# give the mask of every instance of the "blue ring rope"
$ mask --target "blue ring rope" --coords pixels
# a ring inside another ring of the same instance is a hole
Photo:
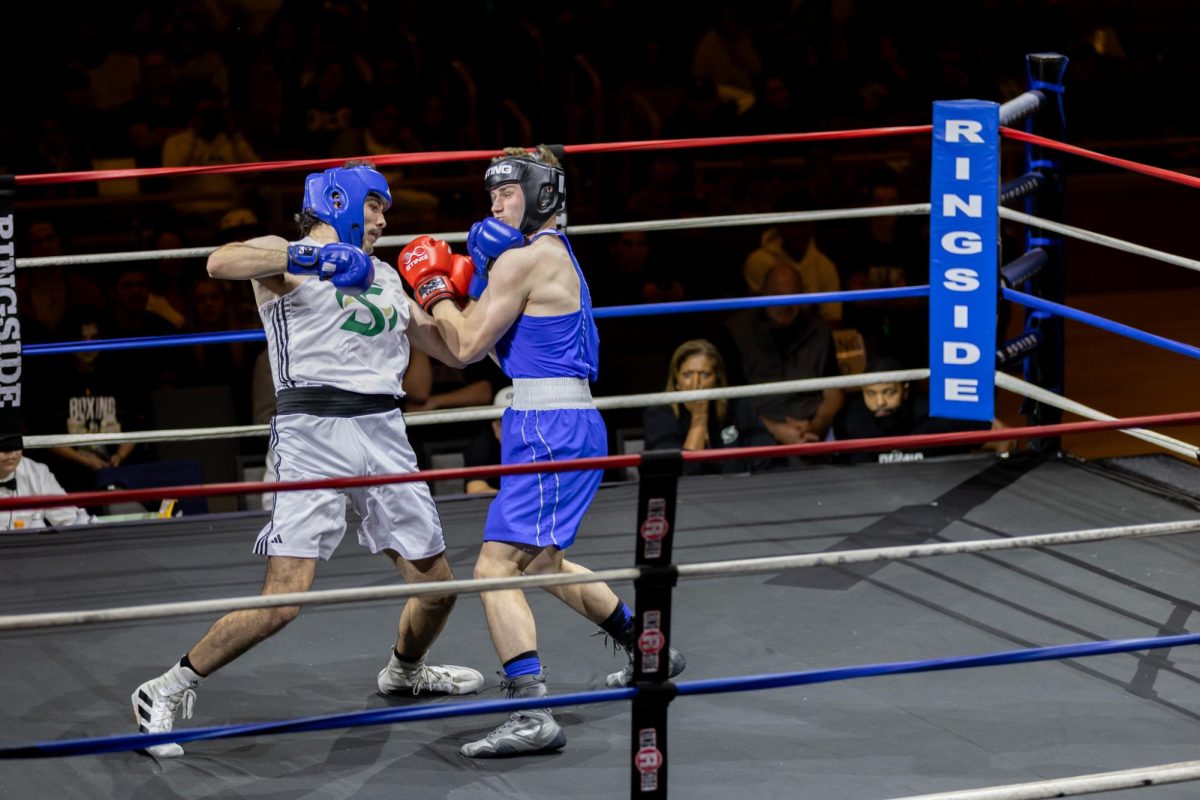
[[[921,297],[927,297],[929,293],[928,285],[908,287],[784,295],[642,304],[598,308],[594,310],[594,318],[601,319],[720,311],[785,305],[809,305],[836,302],[863,302]]]
[[[890,300],[928,296],[928,285],[896,288],[770,296],[614,306],[594,309],[594,318],[599,319],[720,311],[783,305],[806,305],[834,302],[865,302]],[[176,346],[264,340],[266,336],[262,328],[227,332],[32,344],[25,345],[22,355],[46,355],[78,352]]]
[[[1012,302],[1087,324],[1137,341],[1159,347],[1165,350],[1200,360],[1200,348],[1153,334],[1083,311],[1007,288],[1002,288],[1002,295]]]
[[[320,730],[398,722],[447,718],[531,708],[589,704],[634,698],[640,689],[631,687],[524,699],[469,702],[381,709],[249,724],[182,729],[160,734],[132,734],[86,739],[70,739],[0,747],[0,759],[37,758],[139,750],[158,744]],[[675,686],[679,696],[771,689],[861,678],[1067,659],[1166,648],[1200,643],[1198,632],[1179,635],[1057,645],[938,659],[884,663],[773,674],[681,682]]]
[[[86,340],[66,342],[27,344],[22,349],[22,355],[43,355],[92,351],[102,351],[221,343],[265,340],[265,334],[262,328],[245,330],[212,333],[120,338],[99,340]]]

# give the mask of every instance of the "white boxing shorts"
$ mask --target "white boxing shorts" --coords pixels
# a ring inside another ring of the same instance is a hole
[[[275,493],[271,518],[256,540],[254,550],[257,555],[329,559],[346,532],[346,500],[362,518],[358,534],[359,542],[374,554],[390,548],[409,561],[430,557],[445,551],[445,544],[437,510],[426,482],[409,482],[345,489],[300,490]],[[397,409],[386,412],[347,417],[329,417],[298,413],[276,415],[272,422],[271,446],[279,481],[288,481],[409,473],[417,471],[416,457],[408,440],[403,414]]]

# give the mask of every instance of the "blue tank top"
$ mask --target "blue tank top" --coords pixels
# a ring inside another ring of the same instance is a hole
[[[593,316],[589,289],[567,237],[560,231],[547,231],[534,236],[531,242],[544,235],[557,236],[566,247],[580,282],[580,310],[568,314],[552,316],[531,316],[522,314],[496,344],[495,351],[502,370],[510,378],[535,378],[576,377],[597,380],[599,339]]]

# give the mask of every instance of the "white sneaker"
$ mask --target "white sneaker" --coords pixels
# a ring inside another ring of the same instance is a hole
[[[183,718],[191,718],[195,699],[193,687],[199,684],[199,678],[190,681],[177,665],[160,676],[144,683],[133,693],[131,699],[136,723],[140,733],[162,733],[172,731],[175,714],[182,708]],[[175,758],[183,755],[183,748],[174,742],[146,747],[145,751],[156,758]]]
[[[415,664],[410,664],[400,661],[393,652],[390,657],[388,665],[378,673],[377,684],[380,692],[384,694],[396,694],[407,692],[417,695],[422,693],[460,695],[478,692],[484,686],[484,679],[481,673],[473,669],[455,665],[426,665],[423,660]]]
[[[503,723],[482,739],[462,745],[459,752],[464,756],[474,758],[492,758],[535,753],[561,749],[567,743],[565,734],[548,709],[528,709],[515,712]],[[501,686],[507,697],[542,697],[547,695],[545,672],[534,675],[524,675],[510,680],[504,679]]]

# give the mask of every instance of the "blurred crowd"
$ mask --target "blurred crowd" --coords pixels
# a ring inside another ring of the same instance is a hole
[[[1185,49],[1200,20],[1196,4],[1018,0],[914,6],[880,0],[780,0],[701,7],[691,3],[570,2],[541,7],[495,1],[467,11],[449,4],[196,0],[136,4],[118,16],[105,7],[83,7],[53,20],[57,45],[31,58],[33,80],[18,87],[24,122],[3,128],[0,169],[17,175],[126,167],[194,166],[534,145],[797,132],[927,123],[934,99],[1009,99],[1025,89],[1024,54],[1048,50],[1068,55],[1067,114],[1072,141],[1168,138],[1196,129],[1196,105],[1169,101],[1168,92],[1200,70]],[[820,145],[747,146],[567,156],[569,224],[896,204],[927,200],[928,143],[916,137]],[[892,219],[577,237],[574,243],[597,306],[914,285],[927,281],[927,243],[923,220]],[[907,367],[927,364],[926,321],[921,303],[799,306],[781,311],[603,321],[599,396],[660,389],[678,379],[677,347],[689,340],[709,342],[729,384],[861,370],[880,358]],[[212,245],[269,232],[292,238],[303,172],[281,171],[57,184],[20,190],[18,206],[18,257]],[[270,382],[259,341],[26,358],[30,433],[93,432],[168,427],[181,421],[239,424],[264,421],[271,413]],[[200,259],[168,259],[107,268],[27,270],[20,277],[23,336],[27,343],[260,328],[248,284],[210,280]],[[487,213],[480,160],[386,168],[394,197],[387,234],[462,230]],[[413,409],[487,404],[504,381],[485,367],[464,375],[425,364]],[[62,449],[51,455],[67,489],[90,483],[98,469],[163,454],[144,448]],[[763,412],[767,441],[827,433],[837,412],[816,399]],[[642,428],[641,414],[611,418],[613,432]],[[786,421],[818,418],[811,431]]]

